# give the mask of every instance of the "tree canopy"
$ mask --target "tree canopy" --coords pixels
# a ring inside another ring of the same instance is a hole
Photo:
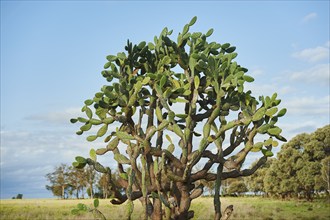
[[[330,180],[329,176],[330,162],[330,125],[318,129],[314,132],[310,134],[304,133],[298,135],[293,138],[287,143],[283,145],[278,155],[277,159],[273,159],[268,165],[258,171],[248,179],[250,190],[266,192],[266,193],[274,195],[279,195],[284,198],[289,197],[303,197],[308,200],[312,200],[314,194],[320,192],[325,192],[330,193]]]
[[[83,169],[78,169],[73,167],[66,164],[60,164],[54,168],[53,172],[46,174],[46,178],[50,184],[46,185],[46,189],[52,191],[53,195],[59,197],[63,199],[70,197],[75,193],[76,198],[84,198],[85,191],[83,190],[86,188],[90,190],[90,197],[93,198],[93,190],[94,186],[93,186],[96,181],[96,173],[94,169],[90,169],[90,167],[86,167]]]

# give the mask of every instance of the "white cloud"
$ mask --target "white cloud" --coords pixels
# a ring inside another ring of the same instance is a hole
[[[325,46],[329,48],[330,46],[330,41],[327,41],[325,45]]]
[[[296,89],[291,86],[287,85],[284,85],[279,82],[262,83],[256,83],[248,83],[244,85],[246,90],[251,90],[253,96],[258,98],[260,96],[271,96],[275,93],[276,93],[281,97],[295,90]]]
[[[254,67],[256,68],[252,68],[249,72],[248,74],[250,74],[252,76],[259,76],[264,74],[264,71],[259,67]]]
[[[312,62],[316,62],[324,60],[328,58],[329,58],[329,48],[328,43],[327,42],[325,46],[320,46],[313,48],[308,48],[301,51],[296,52],[292,54],[292,57],[305,61]]]
[[[322,125],[315,121],[311,120],[306,120],[308,121],[303,121],[300,123],[282,123],[281,126],[282,130],[283,128],[284,135],[287,139],[288,140],[292,139],[295,136],[302,133],[310,133],[315,131],[316,129],[321,127],[325,125],[322,124]]]
[[[288,109],[288,113],[297,117],[298,116],[311,116],[319,118],[320,117],[329,117],[330,113],[329,104],[330,106],[330,97],[328,94],[327,96],[321,97],[316,97],[312,96],[308,97],[297,97],[290,99],[286,99],[282,106],[284,106]]]
[[[80,108],[69,108],[62,111],[51,112],[47,113],[41,114],[32,115],[25,117],[25,119],[34,121],[38,121],[42,122],[60,124],[68,124],[70,119],[73,118],[75,118],[79,116],[83,116],[83,113],[82,113]]]
[[[330,68],[329,63],[327,64],[320,64],[316,65],[311,68],[300,71],[290,73],[290,79],[296,81],[296,80],[308,83],[316,83],[320,85],[321,85],[329,86],[330,74]]]
[[[314,12],[307,14],[302,20],[303,23],[306,23],[316,18],[317,16],[318,15]]]

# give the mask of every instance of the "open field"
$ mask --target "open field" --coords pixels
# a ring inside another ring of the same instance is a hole
[[[269,220],[304,219],[309,220],[316,219],[320,220],[322,219],[326,220],[330,219],[330,202],[316,202],[311,203],[300,201],[285,201],[261,198],[257,197],[235,198],[226,198],[221,199],[224,208],[230,204],[234,205],[234,211],[233,216],[229,219],[264,220]],[[71,211],[79,203],[83,203],[91,207],[94,201],[90,200],[68,200],[46,199],[25,199],[21,200],[0,200],[0,220],[29,219],[33,220],[74,219],[94,219],[90,213],[78,216],[71,215]],[[212,198],[200,198],[192,201],[192,210],[195,210],[195,219],[205,220],[209,219],[213,219],[213,207]],[[126,212],[125,205],[117,206],[111,205],[108,200],[100,200],[100,209],[109,220],[114,219],[126,219]],[[133,219],[140,219],[142,214],[141,206],[139,202],[135,202],[135,207],[133,215]]]

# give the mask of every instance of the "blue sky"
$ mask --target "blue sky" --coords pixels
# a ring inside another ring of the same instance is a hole
[[[288,108],[287,116],[280,121],[284,136],[289,139],[302,132],[310,132],[329,123],[329,45],[329,1],[178,1],[162,1],[156,2],[144,1],[1,1],[1,198],[10,198],[21,192],[27,198],[52,197],[45,187],[47,182],[44,176],[60,163],[71,163],[77,155],[87,156],[90,148],[102,147],[102,143],[93,144],[86,142],[84,137],[75,135],[77,127],[69,123],[69,119],[78,116],[84,100],[92,97],[106,82],[100,75],[107,55],[122,52],[128,38],[135,44],[144,40],[150,42],[165,26],[174,30],[173,39],[196,14],[198,19],[192,30],[204,32],[211,28],[215,30],[210,40],[222,43],[228,42],[237,47],[239,64],[249,69],[249,74],[255,78],[255,82],[246,87],[256,96],[269,95],[276,91],[282,100],[281,106]]]

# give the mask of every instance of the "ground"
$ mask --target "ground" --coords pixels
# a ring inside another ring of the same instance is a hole
[[[294,200],[288,201],[277,200],[258,197],[241,197],[235,198],[229,197],[221,198],[223,208],[231,204],[234,205],[234,211],[231,220],[274,220],[297,219],[312,219],[325,220],[330,219],[330,203],[323,200],[318,200],[312,203],[303,201],[298,201]],[[0,220],[31,219],[32,220],[75,219],[91,219],[94,217],[89,213],[76,216],[71,214],[71,210],[80,202],[92,207],[93,201],[88,199],[82,200],[69,200],[47,199],[26,199],[16,200],[0,200]],[[212,198],[208,197],[204,197],[193,200],[191,209],[195,211],[195,215],[194,219],[204,220],[213,219],[214,215]],[[117,206],[111,205],[109,200],[100,200],[100,209],[109,220],[126,219],[127,213],[125,205]],[[137,220],[141,218],[142,212],[140,203],[137,200],[132,218]]]

